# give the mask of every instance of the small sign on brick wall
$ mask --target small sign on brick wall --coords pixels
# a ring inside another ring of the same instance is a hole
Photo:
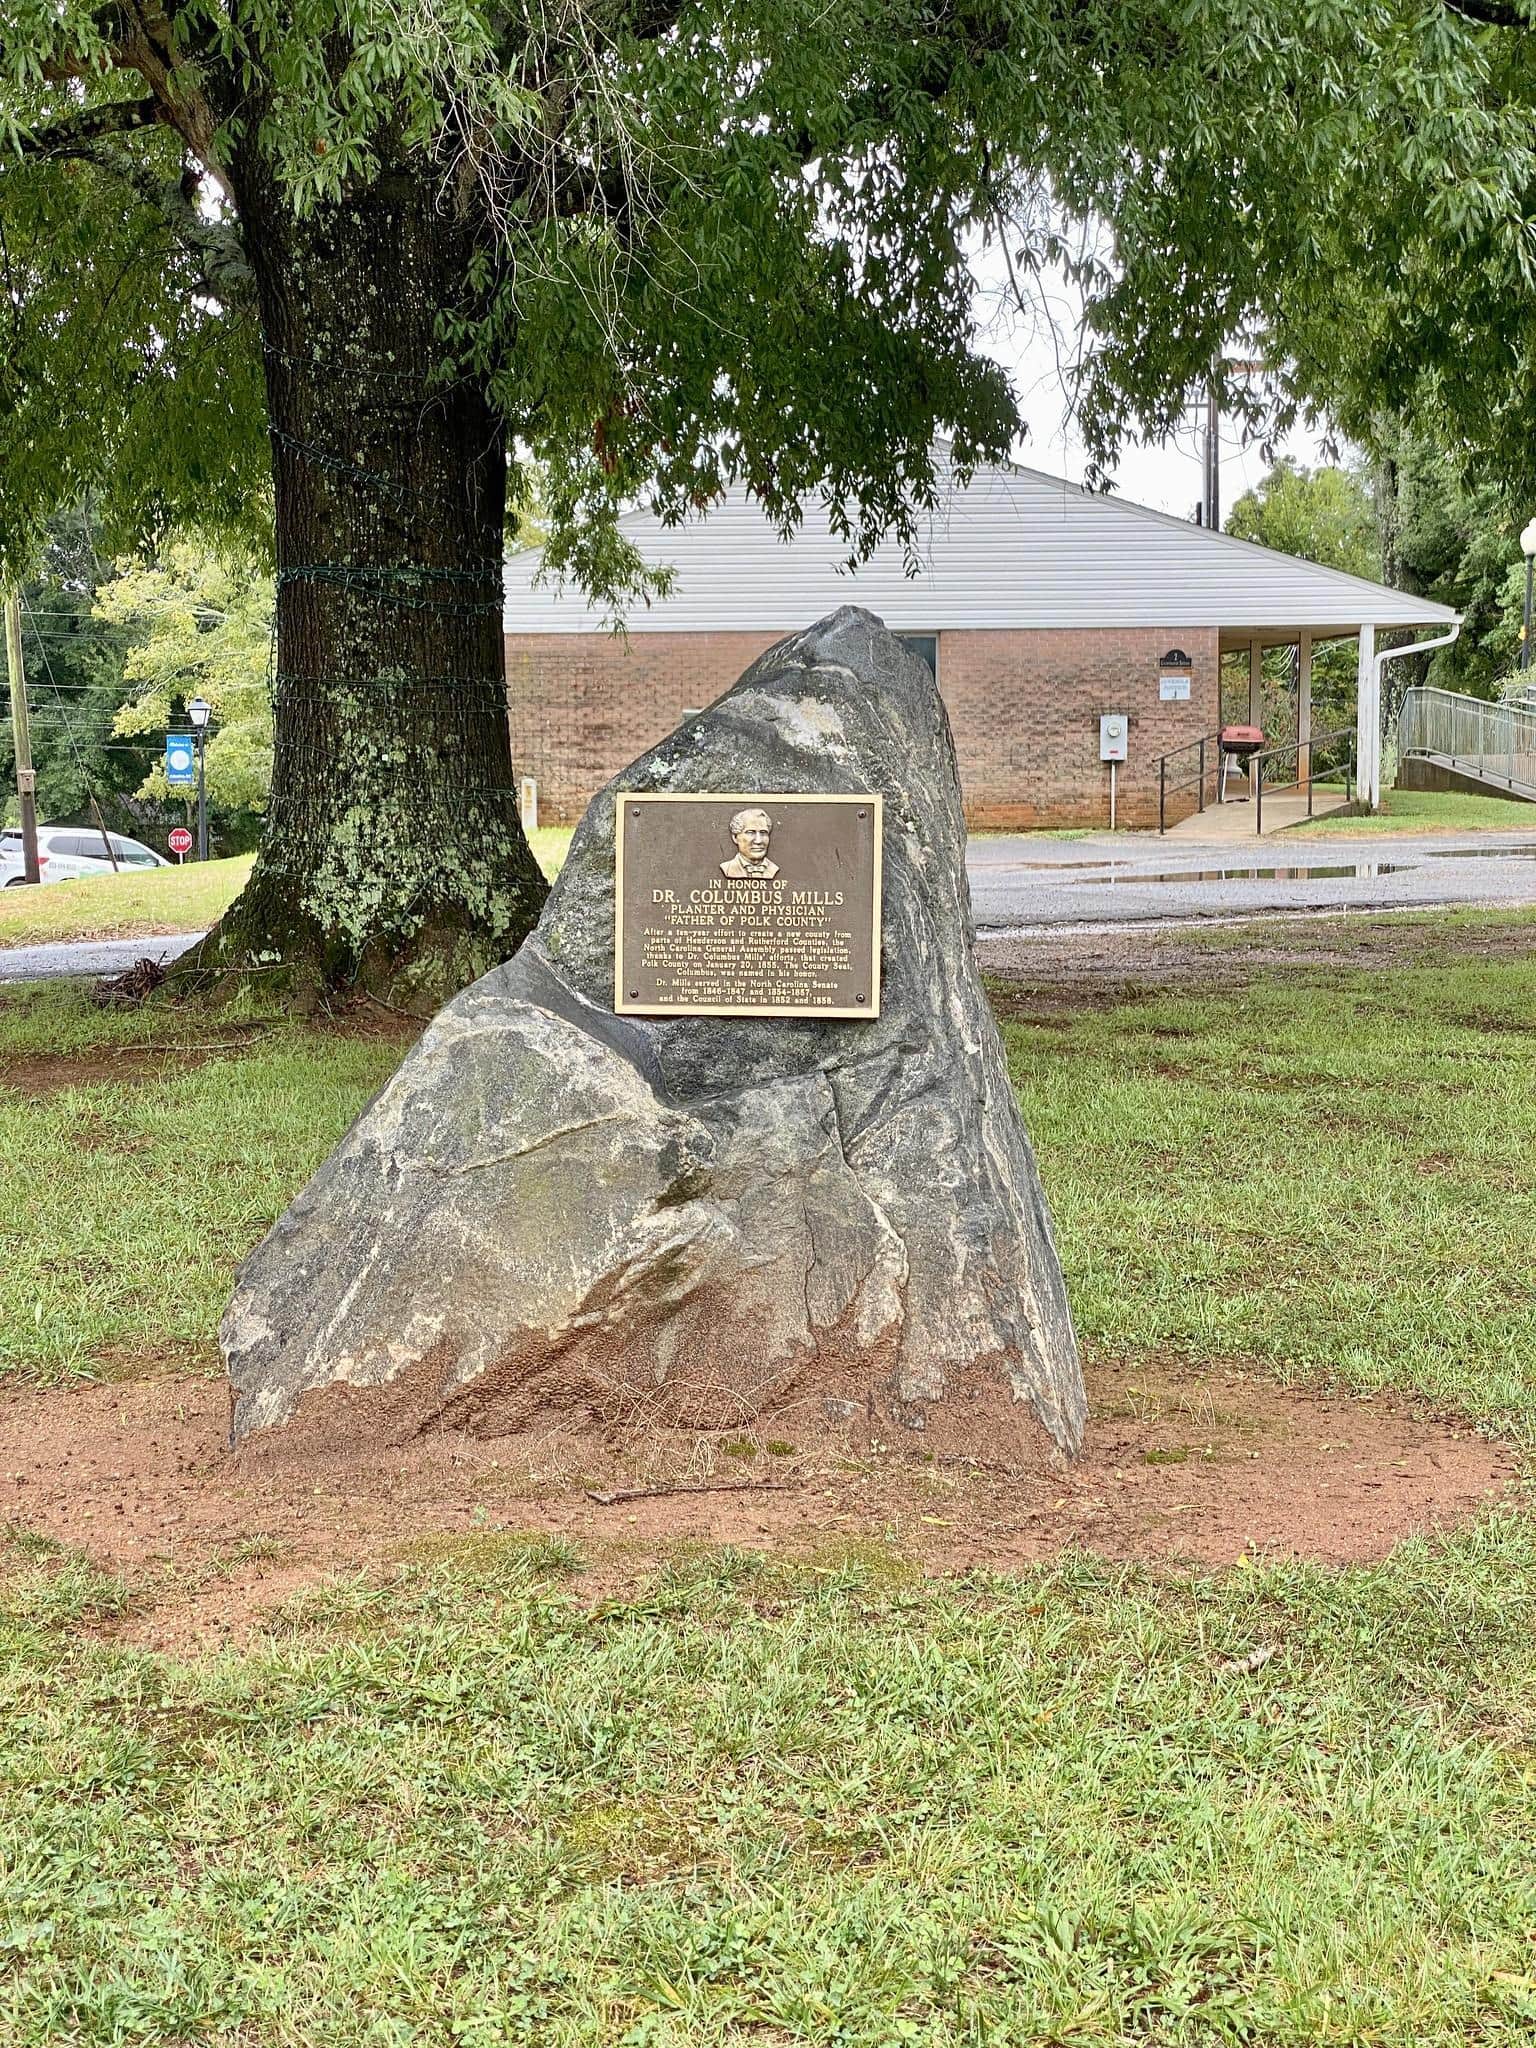
[[[1159,699],[1164,702],[1189,701],[1192,693],[1192,664],[1190,656],[1183,649],[1173,648],[1163,655],[1160,662]]]

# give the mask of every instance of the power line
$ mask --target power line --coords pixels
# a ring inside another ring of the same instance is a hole
[[[69,707],[52,672],[46,647],[39,642],[45,680],[55,699],[54,709],[62,717],[70,750],[93,810],[100,821],[100,813],[91,779],[80,750],[69,713]],[[24,595],[21,600],[23,611],[30,617],[30,608]]]

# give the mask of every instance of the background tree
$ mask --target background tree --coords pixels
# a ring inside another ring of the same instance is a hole
[[[1380,454],[1375,463],[1309,468],[1283,457],[1233,507],[1225,528],[1234,535],[1353,574],[1376,578],[1452,606],[1464,615],[1458,641],[1394,672],[1399,689],[1410,679],[1484,696],[1496,694],[1518,664],[1524,580],[1518,545],[1519,517],[1508,493],[1495,480],[1468,481],[1465,452],[1438,450],[1425,439],[1379,420],[1373,429]],[[1319,722],[1335,728],[1353,717],[1357,673],[1353,641],[1319,645],[1313,664],[1314,705]],[[1270,724],[1281,723],[1281,704],[1295,693],[1294,665],[1288,650],[1271,650],[1264,661]],[[1234,660],[1227,707],[1232,716],[1247,703],[1246,658]]]
[[[1257,487],[1237,498],[1226,522],[1227,533],[1357,576],[1375,578],[1380,574],[1380,532],[1368,480],[1359,470],[1331,465],[1310,468],[1283,457],[1270,468]]]
[[[1428,658],[1426,680],[1438,686],[1494,697],[1518,666],[1525,585],[1518,535],[1529,515],[1495,473],[1470,476],[1464,450],[1434,447],[1424,436],[1383,430],[1376,498],[1392,582],[1455,607],[1464,617],[1459,640]]]
[[[20,589],[23,659],[29,683],[34,764],[38,773],[39,813],[44,822],[91,821],[90,800],[95,799],[111,826],[134,833],[140,821],[125,801],[142,778],[145,762],[141,747],[116,741],[112,725],[123,698],[124,634],[95,616],[94,600],[104,572],[89,511],[76,508],[51,520],[37,555],[37,570]],[[13,737],[7,695],[0,725],[0,784],[8,810],[15,810]]]
[[[121,628],[128,642],[121,669],[127,697],[113,717],[116,736],[147,736],[155,750],[153,764],[135,794],[167,805],[180,800],[166,783],[160,741],[173,724],[186,724],[186,704],[199,695],[213,707],[206,752],[207,803],[223,844],[233,848],[250,837],[248,822],[266,811],[271,786],[273,741],[269,685],[273,606],[272,582],[248,556],[212,549],[197,540],[178,539],[164,545],[153,560],[119,562],[116,575],[96,593],[95,616]]]
[[[1225,394],[1228,408],[1269,426],[1326,406],[1362,446],[1380,410],[1444,419],[1529,496],[1536,418],[1526,198],[1536,167],[1526,0],[1316,0],[1304,11],[1283,0],[864,0],[550,0],[514,11],[472,0],[120,0],[11,0],[0,50],[8,325],[0,424],[8,559],[37,539],[44,510],[96,484],[115,531],[199,518],[233,530],[259,519],[270,453],[277,571],[276,743],[270,828],[254,878],[210,951],[232,966],[258,954],[427,999],[517,943],[543,891],[518,827],[503,711],[498,608],[509,446],[544,463],[552,566],[617,601],[647,587],[616,519],[641,494],[679,518],[739,477],[785,526],[820,492],[856,554],[933,498],[933,434],[948,428],[961,465],[1006,451],[1018,422],[1001,374],[977,352],[964,254],[978,232],[1001,237],[1016,281],[1067,260],[1089,308],[1078,416],[1102,468],[1129,427],[1167,432],[1234,337],[1263,340],[1273,376]],[[1065,220],[1107,223],[1101,247],[1069,258]]]
[[[1380,573],[1380,529],[1369,479],[1360,469],[1328,465],[1312,468],[1283,457],[1272,466],[1257,486],[1234,501],[1224,529],[1235,536],[1348,573],[1375,579]],[[1315,731],[1339,731],[1354,715],[1357,655],[1354,641],[1318,643],[1313,654],[1312,689]],[[1276,738],[1294,730],[1297,677],[1295,650],[1275,647],[1264,654],[1264,729]],[[1247,656],[1239,655],[1224,663],[1224,718],[1247,721],[1249,684]]]

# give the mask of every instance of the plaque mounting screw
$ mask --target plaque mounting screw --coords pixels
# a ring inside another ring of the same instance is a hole
[[[632,818],[637,820],[640,818],[641,814],[639,807],[632,807]]]
[[[855,1000],[857,1004],[861,1004],[865,1003],[867,999],[864,994],[857,994]]]
[[[639,995],[638,989],[631,989],[629,992],[629,999],[633,1000],[637,1000]]]
[[[857,813],[857,818],[860,820],[864,820],[867,816],[867,811],[861,808]]]

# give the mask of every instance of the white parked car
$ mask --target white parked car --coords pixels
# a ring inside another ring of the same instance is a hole
[[[115,872],[101,831],[75,827],[39,827],[38,842],[40,881],[49,883]],[[22,835],[19,828],[5,828],[0,835],[0,887],[24,885],[25,875]],[[114,833],[109,837],[120,871],[137,871],[168,866],[169,862],[143,844]]]

